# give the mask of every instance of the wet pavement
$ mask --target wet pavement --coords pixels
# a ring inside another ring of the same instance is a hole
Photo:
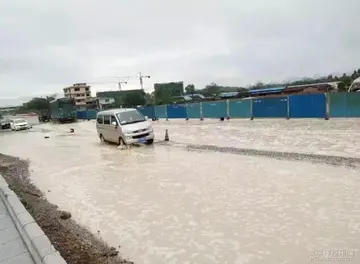
[[[169,129],[171,144],[158,143],[153,146],[145,146],[122,150],[113,145],[101,144],[96,135],[94,121],[86,121],[75,124],[59,125],[46,124],[34,127],[33,132],[0,133],[0,144],[2,153],[31,159],[32,181],[45,192],[49,201],[70,212],[77,221],[97,233],[112,246],[121,246],[121,253],[138,263],[203,263],[210,264],[215,263],[234,264],[283,263],[300,264],[314,262],[310,259],[326,249],[348,250],[354,263],[360,262],[360,252],[352,251],[360,249],[360,171],[358,166],[338,163],[330,164],[315,161],[322,155],[335,155],[345,158],[360,158],[360,145],[359,140],[360,120],[288,120],[196,121],[170,120],[153,123],[158,141],[163,139],[165,129]],[[273,151],[316,155],[306,160],[282,159],[277,158]],[[251,149],[256,154],[226,153],[228,148]],[[74,134],[69,133],[70,126],[76,130]],[[269,154],[255,155],[261,151]],[[213,145],[206,149],[202,145]]]
[[[35,264],[21,236],[21,235],[17,229],[15,224],[1,196],[0,197],[0,264]]]

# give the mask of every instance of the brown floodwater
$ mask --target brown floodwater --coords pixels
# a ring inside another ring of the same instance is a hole
[[[360,122],[355,120],[267,120],[219,122],[215,120],[202,122],[198,121],[171,120],[153,123],[158,141],[163,139],[165,129],[169,129],[170,140],[180,144],[135,147],[122,150],[113,145],[101,144],[96,135],[94,121],[88,121],[64,125],[43,124],[30,131],[7,133],[0,133],[0,152],[31,159],[32,180],[46,195],[49,201],[70,212],[77,221],[96,233],[100,230],[100,236],[112,246],[121,245],[121,253],[140,264],[183,264],[187,263],[258,264],[299,264],[310,263],[313,250],[358,250],[360,246],[360,173],[358,168],[300,161],[279,160],[271,157],[244,156],[212,151],[189,150],[183,147],[188,143],[264,150],[360,157],[360,145],[359,140]],[[360,262],[359,251],[352,258],[354,263]],[[75,134],[68,133],[71,127],[75,129]]]

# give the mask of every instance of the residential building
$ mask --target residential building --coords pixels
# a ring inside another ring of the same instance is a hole
[[[88,109],[92,109],[94,108],[102,110],[106,109],[115,103],[115,99],[111,97],[100,97],[98,98],[93,98],[89,100],[86,101],[86,108]]]
[[[64,93],[64,96],[67,97],[74,98],[76,106],[80,108],[85,107],[86,107],[86,101],[90,99],[91,99],[91,86],[86,84],[87,83],[77,83],[69,87],[67,87],[63,89]]]
[[[140,89],[136,89],[134,90],[112,91],[107,91],[97,92],[96,94],[96,98],[103,98],[100,103],[104,103],[103,105],[111,104],[115,104],[116,107],[131,107],[145,104],[145,92]],[[106,101],[106,99],[109,99],[109,102]],[[114,98],[114,102],[112,101]]]
[[[182,96],[184,93],[184,85],[183,81],[179,81],[181,82],[160,83],[155,83],[154,86],[155,94],[157,95],[168,94],[172,97],[177,96]]]
[[[115,104],[115,99],[110,97],[100,97],[102,98],[98,98],[98,104],[100,108],[101,109],[105,109],[109,106],[113,104]]]

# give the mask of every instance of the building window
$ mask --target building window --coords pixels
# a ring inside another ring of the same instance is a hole
[[[110,116],[104,116],[104,124],[106,125],[110,125]]]
[[[76,88],[73,90],[77,91],[80,91],[80,88]]]
[[[85,88],[86,91],[90,91],[89,90],[88,86],[87,88]]]

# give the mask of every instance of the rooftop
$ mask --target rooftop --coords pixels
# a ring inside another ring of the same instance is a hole
[[[134,108],[117,108],[119,109],[114,109],[102,111],[98,112],[98,114],[114,114],[123,112],[137,110]]]
[[[317,86],[325,86],[323,85],[338,86],[336,85],[340,82],[326,82],[324,83],[312,83],[308,84],[296,85],[291,85],[286,87],[289,88],[298,88],[302,87]]]
[[[251,95],[258,94],[262,94],[275,93],[279,93],[283,91],[285,87],[273,87],[273,88],[257,89],[253,90],[249,90],[249,92]]]
[[[226,98],[235,97],[241,93],[238,92],[222,92],[224,93],[220,93],[219,96],[223,98]]]
[[[71,88],[89,88],[92,86],[85,84],[87,83],[76,83],[71,86],[63,88],[63,90]]]

